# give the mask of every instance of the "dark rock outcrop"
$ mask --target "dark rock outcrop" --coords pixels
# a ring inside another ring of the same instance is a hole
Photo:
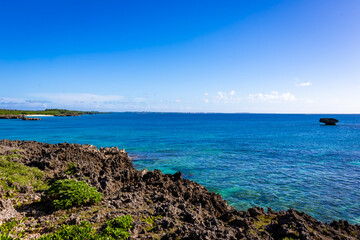
[[[145,170],[139,171],[134,168],[129,157],[125,151],[117,148],[98,148],[94,146],[63,143],[55,145],[30,141],[19,141],[1,140],[0,148],[4,150],[2,154],[11,153],[11,149],[20,149],[22,157],[15,160],[27,166],[36,167],[46,172],[47,177],[50,181],[55,178],[72,178],[85,181],[103,193],[104,199],[99,205],[94,207],[90,206],[77,208],[70,211],[71,215],[67,218],[66,223],[71,224],[76,224],[83,220],[99,225],[117,216],[129,214],[133,217],[133,228],[131,232],[131,239],[284,239],[360,239],[360,225],[350,225],[347,221],[335,221],[330,224],[320,222],[306,214],[292,209],[285,211],[276,212],[270,209],[266,213],[263,208],[255,207],[245,211],[238,211],[228,205],[219,194],[212,193],[200,184],[183,178],[180,171],[173,175],[162,173],[158,170],[150,171]],[[35,202],[23,204],[16,209],[29,219],[24,221],[25,228],[34,225],[46,226],[50,224],[56,227],[64,223],[63,217],[68,212],[51,212],[44,206]],[[36,192],[34,197],[28,191],[23,199],[21,194],[17,196],[17,201],[40,198],[41,192]],[[75,164],[75,175],[64,174],[69,163]],[[44,227],[35,234],[44,234],[48,229]],[[37,235],[27,233],[29,238]],[[151,221],[144,221],[150,217]]]
[[[34,121],[41,120],[41,118],[35,118],[27,117],[23,117],[20,119],[28,121],[29,120]]]
[[[319,122],[324,123],[326,124],[324,125],[336,125],[337,122],[338,124],[339,120],[332,118],[320,118]]]
[[[23,118],[23,115],[0,115],[0,119],[19,119]]]
[[[30,120],[41,120],[41,118],[36,118],[26,117],[26,115],[18,114],[20,115],[0,115],[0,119],[15,119]]]

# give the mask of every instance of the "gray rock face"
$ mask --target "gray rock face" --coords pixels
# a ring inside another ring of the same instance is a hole
[[[320,118],[319,122],[325,123],[325,125],[337,125],[335,124],[339,122],[339,120],[332,118]]]
[[[7,221],[8,220],[17,216],[18,214],[18,213],[14,208],[9,199],[0,199],[0,224]]]

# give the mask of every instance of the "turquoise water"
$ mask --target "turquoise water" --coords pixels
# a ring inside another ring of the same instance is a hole
[[[45,117],[40,121],[0,120],[0,138],[41,141],[51,143],[67,142],[83,144],[88,143],[99,147],[116,146],[126,149],[132,158],[136,168],[159,169],[166,173],[182,172],[184,177],[198,182],[204,185],[210,190],[220,193],[229,204],[242,211],[253,206],[271,207],[276,210],[284,210],[291,207],[306,212],[320,220],[329,222],[334,219],[344,219],[360,224],[360,115],[287,115],[265,114],[188,114],[166,113],[115,113],[100,115],[88,115],[77,117]],[[340,120],[339,126],[322,126],[318,121],[320,117],[334,117]]]

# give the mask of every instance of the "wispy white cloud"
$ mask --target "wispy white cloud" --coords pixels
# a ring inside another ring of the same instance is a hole
[[[48,101],[50,106],[55,108],[62,107],[72,109],[92,109],[96,110],[99,109],[110,110],[117,109],[121,106],[131,106],[142,103],[147,100],[140,98],[135,98],[130,101],[125,101],[123,96],[119,95],[103,95],[88,93],[52,93],[54,94],[46,93],[40,93],[32,95],[39,99]]]
[[[241,101],[241,98],[237,96],[236,97],[236,92],[233,90],[232,90],[229,92],[218,91],[218,92],[214,97],[214,103],[236,103]]]
[[[219,91],[216,96],[217,99],[222,100],[227,100],[228,98],[227,93],[225,93],[221,91]]]
[[[21,98],[16,98],[0,97],[0,108],[12,109],[31,108],[35,109],[36,108],[46,108],[49,101],[41,100],[29,100]]]
[[[279,92],[275,91],[274,91],[269,94],[257,93],[259,94],[250,94],[248,98],[252,101],[256,101],[273,102],[289,101],[293,101],[297,100],[295,96],[289,92],[280,94]]]
[[[307,87],[312,85],[312,83],[310,82],[304,82],[300,83],[296,83],[296,86],[299,87]]]
[[[0,104],[5,104],[14,103],[12,104],[24,103],[25,101],[24,99],[14,98],[0,97]]]
[[[86,93],[63,93],[47,94],[41,93],[43,94],[35,94],[36,97],[40,97],[47,100],[65,103],[102,103],[118,101],[123,100],[124,97],[119,95],[101,95]]]
[[[101,109],[108,110],[119,109],[119,107],[129,108],[131,107],[135,107],[138,105],[148,101],[148,98],[137,98],[129,99],[125,101],[123,96],[117,95],[102,95],[86,93],[55,93],[51,94],[47,93],[39,93],[37,94],[33,94],[29,99],[23,98],[18,98],[0,97],[0,108],[19,109],[33,109],[56,108],[63,108],[85,110],[92,110]]]

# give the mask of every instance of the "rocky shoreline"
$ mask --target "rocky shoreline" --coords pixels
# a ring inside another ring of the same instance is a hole
[[[0,115],[0,119],[15,119],[30,120],[41,120],[41,118],[36,118],[28,117],[25,115]]]
[[[183,178],[180,171],[173,175],[162,173],[158,170],[152,171],[143,170],[139,171],[134,168],[130,159],[125,151],[117,148],[98,148],[94,146],[63,143],[54,145],[32,141],[22,141],[0,140],[0,155],[20,164],[30,167],[36,167],[45,173],[44,179],[49,182],[59,179],[74,179],[78,181],[84,181],[95,188],[103,194],[103,201],[91,206],[74,207],[70,209],[53,211],[47,204],[40,201],[45,191],[39,190],[34,190],[32,186],[14,186],[9,190],[0,185],[0,224],[11,221],[15,218],[22,223],[17,225],[15,231],[24,233],[21,239],[35,239],[55,231],[63,224],[78,224],[82,221],[87,221],[97,228],[110,219],[118,216],[131,215],[133,219],[130,239],[360,239],[360,225],[350,225],[346,220],[334,221],[330,224],[320,222],[305,213],[294,210],[276,212],[268,208],[267,212],[261,208],[255,207],[245,211],[238,211],[228,205],[219,194],[212,193],[200,184]],[[72,172],[68,172],[69,165],[73,166]]]

